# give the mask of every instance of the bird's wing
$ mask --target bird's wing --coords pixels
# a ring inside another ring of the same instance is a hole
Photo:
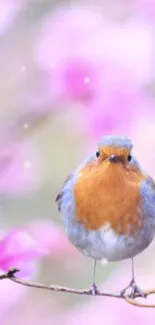
[[[64,190],[64,189],[67,185],[68,183],[72,178],[74,173],[73,172],[69,174],[65,180],[62,187],[61,187],[60,191],[56,197],[55,201],[56,201],[58,208],[59,211],[61,211],[61,201],[63,196]]]
[[[155,230],[155,183],[152,177],[148,175],[147,178],[142,181],[141,186],[140,194],[141,198],[142,206],[142,211],[143,211],[145,216],[146,216],[151,220],[153,229]]]
[[[69,192],[71,188],[72,187],[74,186],[74,182],[76,178],[77,173],[78,175],[78,170],[81,170],[85,165],[90,163],[94,160],[96,159],[96,155],[94,154],[90,156],[80,165],[80,167],[69,174],[65,180],[61,189],[57,196],[55,201],[56,201],[58,208],[59,211],[61,211],[61,204],[64,194],[68,194],[65,192]]]
[[[154,193],[155,193],[155,182],[151,176],[148,176],[147,179],[147,183],[150,188],[151,188]]]

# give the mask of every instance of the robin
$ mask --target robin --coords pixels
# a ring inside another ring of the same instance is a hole
[[[131,287],[131,294],[134,299],[137,293],[144,297],[142,290],[137,285],[135,281],[134,264],[134,257],[145,249],[153,240],[155,233],[155,184],[153,180],[141,167],[139,163],[132,154],[132,143],[128,138],[121,136],[109,135],[104,137],[99,141],[97,151],[82,163],[80,167],[71,172],[65,181],[56,199],[59,211],[61,211],[67,235],[72,244],[80,251],[94,260],[93,277],[91,288],[91,292],[95,295],[98,289],[95,283],[95,278],[96,262],[103,259],[110,261],[120,261],[126,259],[132,259],[132,277],[131,281],[127,287],[120,292],[123,296],[127,289]]]

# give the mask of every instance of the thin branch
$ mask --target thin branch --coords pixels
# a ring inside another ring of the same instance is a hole
[[[134,306],[144,308],[155,308],[155,304],[145,304],[138,302],[134,299],[134,300],[129,297],[130,296],[126,296],[124,297],[125,301]],[[147,293],[147,297],[148,296],[151,294],[155,293],[155,289],[154,288],[154,292],[151,293]],[[147,291],[146,289],[145,293],[148,292],[149,292],[149,290]]]
[[[84,295],[93,296],[92,290],[90,289],[82,289],[82,290],[71,288],[61,286],[53,285],[46,285],[34,282],[29,282],[22,280],[18,278],[12,277],[11,279],[12,281],[22,285],[39,289],[44,289],[56,292],[63,292],[75,294],[80,295]],[[96,291],[95,296],[105,296],[109,297],[122,298],[119,293],[102,292],[102,291],[97,290],[97,293]]]
[[[0,280],[7,279],[9,279],[14,282],[21,285],[34,288],[40,289],[44,289],[49,290],[55,292],[63,292],[75,294],[80,295],[97,296],[101,296],[122,299],[128,303],[137,307],[150,308],[155,308],[155,304],[147,304],[139,302],[135,299],[132,299],[130,294],[122,296],[121,293],[101,292],[103,291],[97,290],[94,295],[91,289],[82,289],[82,290],[71,288],[61,286],[53,285],[45,285],[40,283],[32,282],[28,282],[24,280],[18,279],[20,278],[15,277],[15,274],[20,271],[17,269],[11,268],[8,273],[1,275],[0,276]],[[146,297],[147,297],[153,294],[155,294],[155,287],[154,289],[142,290]],[[141,298],[140,294],[136,294],[136,298]]]
[[[20,271],[19,269],[14,268],[10,268],[8,272],[4,274],[0,275],[0,280],[7,279],[11,279],[16,278],[14,277],[16,273]]]

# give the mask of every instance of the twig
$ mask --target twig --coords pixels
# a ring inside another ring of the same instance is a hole
[[[8,272],[4,274],[0,275],[0,280],[7,279],[11,279],[15,278],[14,275],[21,270],[14,268],[10,268]]]
[[[134,306],[144,308],[155,308],[155,304],[145,304],[138,302],[137,301],[132,299],[128,296],[126,296],[124,297],[125,301]],[[154,288],[154,292],[150,293],[149,294],[149,290],[147,291],[146,289],[145,293],[148,292],[147,294],[148,297],[149,295],[155,293],[155,289]]]
[[[82,295],[94,296],[91,289],[82,289],[82,290],[71,288],[54,285],[45,285],[40,283],[32,282],[28,282],[24,280],[18,279],[20,278],[15,277],[15,274],[20,271],[17,269],[11,268],[8,273],[1,275],[0,276],[0,280],[7,279],[9,279],[14,282],[21,285],[34,288],[40,289],[44,289],[56,292],[63,292],[75,294]],[[122,299],[128,303],[137,307],[150,308],[155,308],[155,304],[144,304],[134,299],[132,299],[130,294],[122,296],[118,291],[118,293],[104,292],[98,290],[95,292],[95,296],[101,296]],[[153,294],[155,294],[155,287],[154,289],[142,290],[146,297],[147,297]],[[136,294],[136,298],[141,298],[140,294]]]

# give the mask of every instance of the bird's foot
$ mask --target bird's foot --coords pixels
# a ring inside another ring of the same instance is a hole
[[[132,299],[136,298],[136,296],[140,296],[141,297],[146,298],[146,296],[143,292],[137,285],[134,279],[133,278],[127,287],[125,287],[122,291],[121,289],[120,295],[123,297],[128,289],[131,288],[131,293],[130,295]]]
[[[93,282],[91,285],[90,290],[89,290],[92,295],[94,296],[100,293],[100,292],[95,283]]]

